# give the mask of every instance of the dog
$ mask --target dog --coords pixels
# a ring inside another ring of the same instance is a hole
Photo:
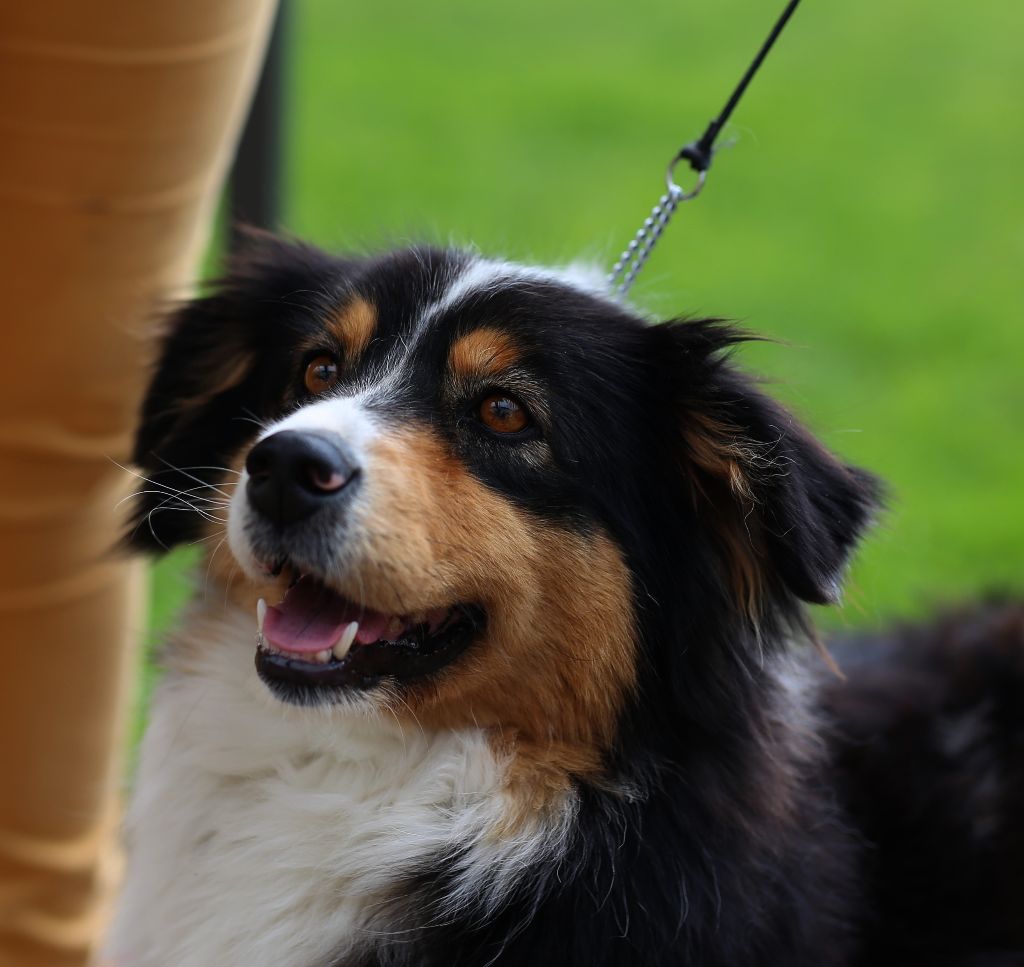
[[[651,322],[612,295],[592,272],[533,268],[428,246],[348,259],[268,235],[253,235],[217,285],[172,316],[142,410],[134,457],[142,477],[129,544],[148,553],[196,543],[207,548],[193,605],[167,643],[127,822],[130,867],[107,953],[112,963],[145,967],[482,967],[488,965],[763,967],[999,966],[1024,963],[1024,608],[1008,599],[949,614],[937,624],[830,644],[841,675],[822,656],[804,606],[838,602],[845,565],[883,500],[876,478],[839,460],[735,365],[730,351],[747,336],[720,319]]]

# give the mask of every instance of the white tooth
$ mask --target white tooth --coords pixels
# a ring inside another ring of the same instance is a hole
[[[256,609],[258,633],[262,636],[263,632],[264,623],[267,610],[267,605],[265,599],[261,598],[257,602]]]
[[[314,660],[319,663],[325,663],[329,661],[332,653],[331,649],[325,649],[315,653],[313,656]]]
[[[354,641],[359,628],[358,622],[354,621],[348,624],[337,642],[333,646],[332,653],[336,659],[343,659],[349,651]]]

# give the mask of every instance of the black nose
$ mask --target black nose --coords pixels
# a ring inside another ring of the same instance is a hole
[[[282,528],[295,523],[351,494],[358,469],[355,459],[341,439],[317,432],[288,430],[273,434],[254,446],[246,458],[246,469],[249,475],[247,494],[251,504],[264,516]]]

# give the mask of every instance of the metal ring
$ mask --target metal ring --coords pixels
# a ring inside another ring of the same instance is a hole
[[[669,194],[673,196],[680,202],[695,198],[701,191],[705,183],[707,174],[707,169],[700,170],[697,175],[697,182],[691,190],[687,191],[677,184],[674,179],[674,172],[678,164],[683,158],[682,154],[677,154],[670,163],[666,172],[666,183]]]

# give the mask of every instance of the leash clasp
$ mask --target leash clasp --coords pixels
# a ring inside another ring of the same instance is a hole
[[[697,167],[690,153],[690,145],[680,150],[671,160],[666,171],[666,183],[669,194],[675,197],[678,202],[690,200],[699,195],[706,181],[708,166]],[[682,160],[688,161],[697,172],[697,179],[695,185],[688,191],[679,186],[675,179],[675,171]]]

